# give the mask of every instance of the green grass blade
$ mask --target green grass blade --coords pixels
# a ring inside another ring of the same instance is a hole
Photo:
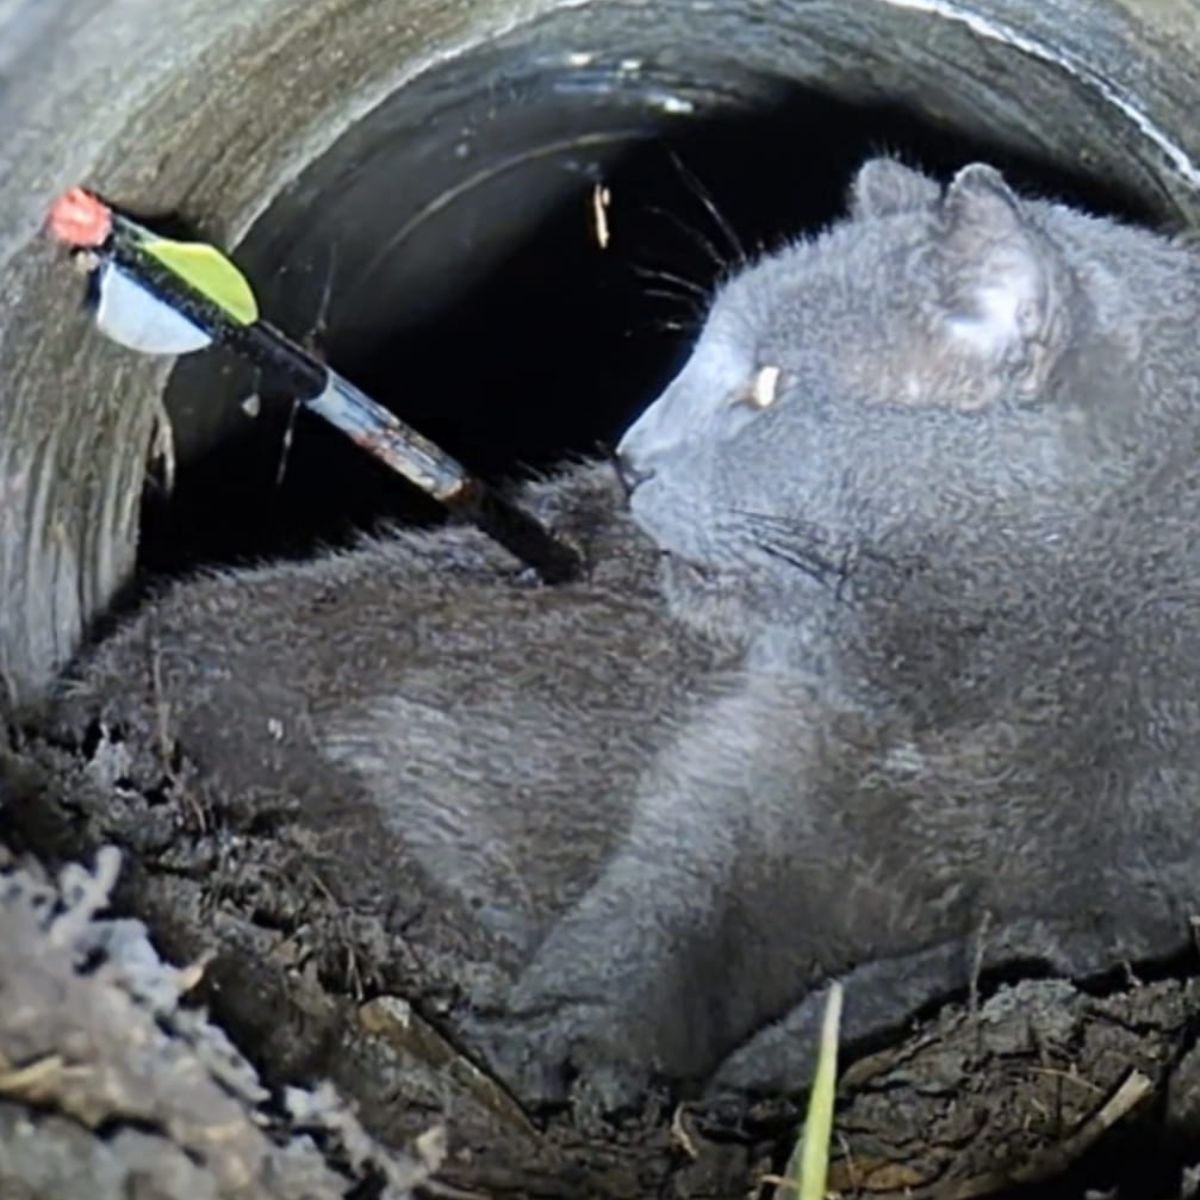
[[[825,1200],[837,1076],[837,1059],[843,992],[841,984],[835,981],[831,986],[824,1013],[817,1064],[811,1089],[805,1123],[787,1171],[788,1178],[800,1200]]]

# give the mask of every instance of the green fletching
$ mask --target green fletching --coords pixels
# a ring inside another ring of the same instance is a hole
[[[228,258],[213,247],[202,243],[185,243],[150,236],[143,243],[144,250],[241,325],[249,325],[258,320],[259,312],[256,298],[247,280]]]

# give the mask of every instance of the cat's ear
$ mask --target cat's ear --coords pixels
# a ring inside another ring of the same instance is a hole
[[[941,188],[935,180],[891,158],[876,158],[864,162],[855,176],[850,189],[849,206],[851,217],[857,219],[891,216],[898,213],[933,210],[940,196]]]
[[[1067,279],[1060,258],[1029,216],[1023,204],[995,169],[979,163],[962,168],[948,187],[939,212],[939,250],[945,329],[958,344],[996,362],[1005,361],[1042,377],[1064,339]],[[1040,380],[1032,377],[1025,382],[1034,385]]]

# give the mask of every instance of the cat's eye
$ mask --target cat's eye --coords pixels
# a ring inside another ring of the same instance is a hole
[[[738,402],[757,410],[763,410],[773,405],[778,397],[782,369],[774,364],[760,368],[755,374],[748,388],[738,396]]]
[[[781,371],[778,366],[773,365],[763,367],[758,371],[754,379],[751,390],[752,404],[759,409],[769,408],[775,401],[778,394]]]

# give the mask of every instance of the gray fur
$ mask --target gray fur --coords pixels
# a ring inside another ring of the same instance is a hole
[[[140,778],[157,778],[163,729],[199,768],[204,801],[249,823],[255,813],[287,813],[314,833],[325,877],[346,902],[387,909],[387,870],[387,853],[414,859],[441,900],[462,905],[462,919],[480,923],[494,943],[488,949],[518,963],[561,910],[583,889],[620,836],[636,779],[669,724],[689,714],[703,682],[732,651],[677,625],[664,613],[656,583],[657,553],[629,522],[610,466],[585,465],[527,492],[529,506],[581,549],[591,567],[586,583],[548,590],[479,532],[461,528],[369,539],[352,551],[236,572],[214,572],[171,589],[103,642],[64,685],[51,721],[72,737],[93,720],[120,731]]]
[[[1034,960],[1081,975],[1182,950],[1200,894],[1195,812],[1200,776],[1196,559],[1200,506],[1200,266],[1186,249],[1150,234],[1014,195],[990,167],[966,167],[945,190],[897,163],[871,163],[853,185],[850,218],[821,236],[765,256],[721,287],[689,363],[622,439],[621,456],[643,541],[596,470],[574,472],[533,498],[589,537],[594,579],[552,591],[526,585],[474,534],[406,535],[311,564],[220,577],[186,587],[102,648],[69,701],[74,713],[129,708],[129,655],[157,628],[183,733],[232,788],[296,789],[317,810],[322,789],[342,787],[398,837],[447,896],[464,894],[512,954],[514,986],[465,1028],[526,1096],[559,1097],[570,1061],[604,1104],[655,1074],[752,1090],[803,1085],[822,985],[845,977],[849,1033],[877,1033],[987,967]],[[238,716],[273,711],[298,733],[270,759],[236,735]],[[762,405],[761,369],[778,368],[773,404]]]

